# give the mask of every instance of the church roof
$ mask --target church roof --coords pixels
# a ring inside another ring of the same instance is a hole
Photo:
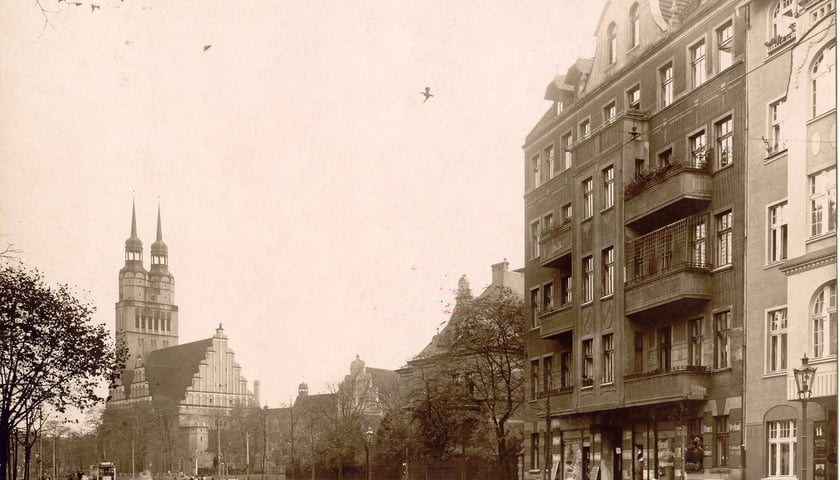
[[[152,351],[147,358],[144,358],[146,378],[149,384],[149,393],[154,397],[162,396],[177,401],[182,400],[185,396],[187,388],[191,385],[193,376],[199,372],[199,365],[206,356],[207,350],[212,347],[212,337],[202,340]]]

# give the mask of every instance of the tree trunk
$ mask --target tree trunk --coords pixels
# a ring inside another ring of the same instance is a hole
[[[0,480],[6,480],[9,466],[10,447],[9,442],[10,433],[9,428],[9,423],[5,420],[0,420]]]

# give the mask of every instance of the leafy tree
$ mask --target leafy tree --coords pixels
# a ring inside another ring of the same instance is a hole
[[[520,432],[510,431],[509,422],[520,409],[524,401],[524,378],[522,374],[524,365],[524,312],[522,298],[506,287],[496,287],[473,299],[467,299],[458,306],[458,320],[454,325],[454,334],[448,348],[449,361],[459,366],[463,375],[463,380],[471,396],[481,407],[493,425],[494,453],[501,476],[508,479],[515,477],[516,456],[521,448]]]
[[[0,270],[0,390],[0,480],[5,480],[10,453],[10,435],[16,429],[22,427],[30,416],[47,407],[63,413],[69,406],[84,409],[104,400],[96,394],[101,382],[111,380],[120,367],[121,359],[103,324],[95,325],[90,322],[94,307],[78,300],[66,285],[48,287],[38,269],[29,269],[21,265],[1,265]]]

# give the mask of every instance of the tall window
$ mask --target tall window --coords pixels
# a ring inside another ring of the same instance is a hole
[[[706,136],[705,131],[701,131],[689,137],[689,142],[692,166],[697,167],[704,167],[706,164]]]
[[[562,207],[562,219],[564,223],[568,222],[572,220],[572,204],[567,204]]]
[[[833,281],[819,289],[812,302],[811,311],[811,327],[813,358],[819,358],[837,354],[837,316],[836,293],[836,282]]]
[[[811,236],[815,236],[834,231],[836,228],[837,204],[836,197],[836,168],[831,168],[810,176],[809,177],[809,189],[811,232]]]
[[[546,393],[553,391],[556,387],[553,377],[554,374],[553,369],[553,356],[547,356],[543,358],[543,380]]]
[[[767,372],[776,372],[785,371],[787,367],[787,310],[784,308],[768,312],[767,328],[768,334],[768,355]]]
[[[733,26],[731,20],[716,31],[718,50],[718,72],[722,71],[732,65],[733,61]]]
[[[602,335],[603,360],[602,365],[602,383],[606,384],[614,382],[614,357],[615,355],[613,339],[613,334]]]
[[[630,22],[630,48],[637,47],[640,43],[640,27],[639,8],[638,4],[634,3],[631,7],[629,16]]]
[[[561,305],[566,306],[571,305],[572,301],[572,279],[571,275],[566,275],[561,278]]]
[[[531,160],[531,165],[533,176],[532,180],[533,182],[533,188],[539,187],[541,179],[540,159],[540,155],[534,155]]]
[[[588,119],[583,121],[579,124],[579,138],[583,139],[588,137],[589,136],[591,132],[590,122]]]
[[[816,117],[834,108],[835,108],[836,97],[835,72],[836,67],[835,44],[827,47],[817,56],[811,69],[811,116]]]
[[[594,372],[593,349],[593,339],[588,339],[582,341],[582,368],[583,386],[587,386],[592,384]]]
[[[732,247],[733,235],[732,231],[733,215],[731,210],[716,216],[717,248],[717,266],[731,265],[732,261]]]
[[[554,144],[547,146],[544,150],[544,154],[547,170],[547,179],[551,179],[555,174],[555,165],[554,148]]]
[[[594,274],[593,257],[589,256],[584,258],[582,262],[583,280],[583,302],[591,302],[594,298],[594,289],[593,280]]]
[[[768,473],[770,477],[777,477],[788,476],[792,477],[797,474],[795,470],[796,462],[795,456],[796,448],[796,424],[795,420],[784,420],[768,422],[767,427],[768,451]]]
[[[726,368],[731,367],[730,360],[730,345],[731,323],[731,311],[726,311],[714,314],[715,342],[715,368]]]
[[[694,319],[689,322],[690,333],[689,356],[689,364],[695,366],[702,366],[703,323],[703,317]]]
[[[615,263],[614,265],[614,247],[610,247],[602,250],[602,295],[605,296],[612,295],[614,291]]]
[[[780,0],[775,6],[773,10],[772,23],[772,36],[785,36],[793,31],[790,25],[795,25],[794,4],[794,0]]]
[[[634,334],[634,372],[642,372],[644,368],[644,332],[636,331]]]
[[[573,134],[569,133],[563,136],[562,140],[564,159],[564,170],[571,168],[572,164],[572,155],[571,148],[573,140],[572,139],[572,135]]]
[[[768,208],[768,234],[767,259],[769,263],[779,262],[787,258],[787,223],[785,214],[786,206],[786,202],[782,202]]]
[[[554,307],[553,298],[554,291],[553,287],[553,283],[548,283],[543,286],[543,311],[546,312],[552,311]]]
[[[702,221],[693,227],[692,238],[692,255],[695,266],[705,266],[706,262],[706,222]]]
[[[544,214],[542,221],[542,227],[543,231],[551,229],[554,226],[553,213],[549,213],[545,215]]]
[[[593,198],[593,182],[592,178],[588,178],[582,182],[583,190],[583,217],[584,219],[592,217],[594,209]]]
[[[539,248],[540,220],[536,220],[530,224],[530,236],[531,240],[530,251],[532,259],[539,257],[540,253]]]
[[[690,48],[689,55],[690,63],[691,85],[693,88],[701,85],[706,79],[706,69],[705,65],[706,51],[705,40],[701,40]]]
[[[609,166],[602,171],[603,187],[603,209],[611,208],[614,204],[614,166]]]
[[[540,450],[539,441],[540,433],[531,433],[531,469],[534,470],[540,469],[540,458],[542,454]]]
[[[561,353],[561,383],[560,387],[568,387],[572,386],[572,354],[569,350]]]
[[[604,114],[604,123],[607,123],[615,119],[617,114],[617,110],[615,101],[608,104],[604,109],[603,116]]]
[[[539,385],[539,360],[531,360],[530,364],[531,366],[531,392],[532,398],[536,398],[537,394],[540,392]]]
[[[715,422],[715,465],[719,467],[726,466],[728,465],[729,436],[729,415],[714,416]]]
[[[538,317],[540,312],[539,295],[539,289],[534,289],[530,291],[530,306],[532,321],[531,327],[535,328],[539,327],[539,321]]]
[[[784,98],[771,104],[769,108],[770,127],[769,131],[768,150],[768,154],[774,154],[785,148],[782,138],[782,120],[783,110],[786,99]]]
[[[673,84],[673,65],[670,63],[660,69],[659,73],[660,81],[660,90],[661,106],[665,107],[669,105],[673,102],[674,95]]]
[[[657,329],[658,355],[658,368],[663,371],[670,371],[671,367],[671,353],[672,349],[671,334],[671,327],[669,326]]]
[[[608,27],[607,32],[608,40],[608,44],[609,64],[611,65],[617,63],[617,44],[616,27],[615,23],[611,23]]]
[[[733,138],[733,124],[732,117],[729,116],[715,124],[717,140],[718,166],[720,168],[730,165],[734,161]]]
[[[627,91],[628,105],[628,109],[636,109],[636,110],[640,109],[641,92],[640,88],[641,87],[637,85]]]

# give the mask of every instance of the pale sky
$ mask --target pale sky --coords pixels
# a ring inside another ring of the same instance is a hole
[[[604,3],[567,0],[503,1],[343,1],[95,0],[78,7],[46,0],[48,26],[35,0],[0,1],[0,233],[20,251],[23,262],[41,269],[51,283],[69,283],[98,307],[94,319],[113,330],[118,274],[129,234],[132,197],[136,199],[138,228],[148,269],[159,201],[180,314],[180,343],[211,337],[220,321],[248,381],[261,380],[262,401],[273,407],[289,401],[303,380],[315,394],[344,378],[356,353],[371,366],[395,370],[423,348],[443,321],[459,276],[466,273],[476,294],[490,282],[490,265],[507,258],[514,269],[523,265],[523,139],[551,104],[542,98],[548,82],[580,56],[592,55],[596,22]],[[435,96],[424,104],[420,91],[428,85]]]

